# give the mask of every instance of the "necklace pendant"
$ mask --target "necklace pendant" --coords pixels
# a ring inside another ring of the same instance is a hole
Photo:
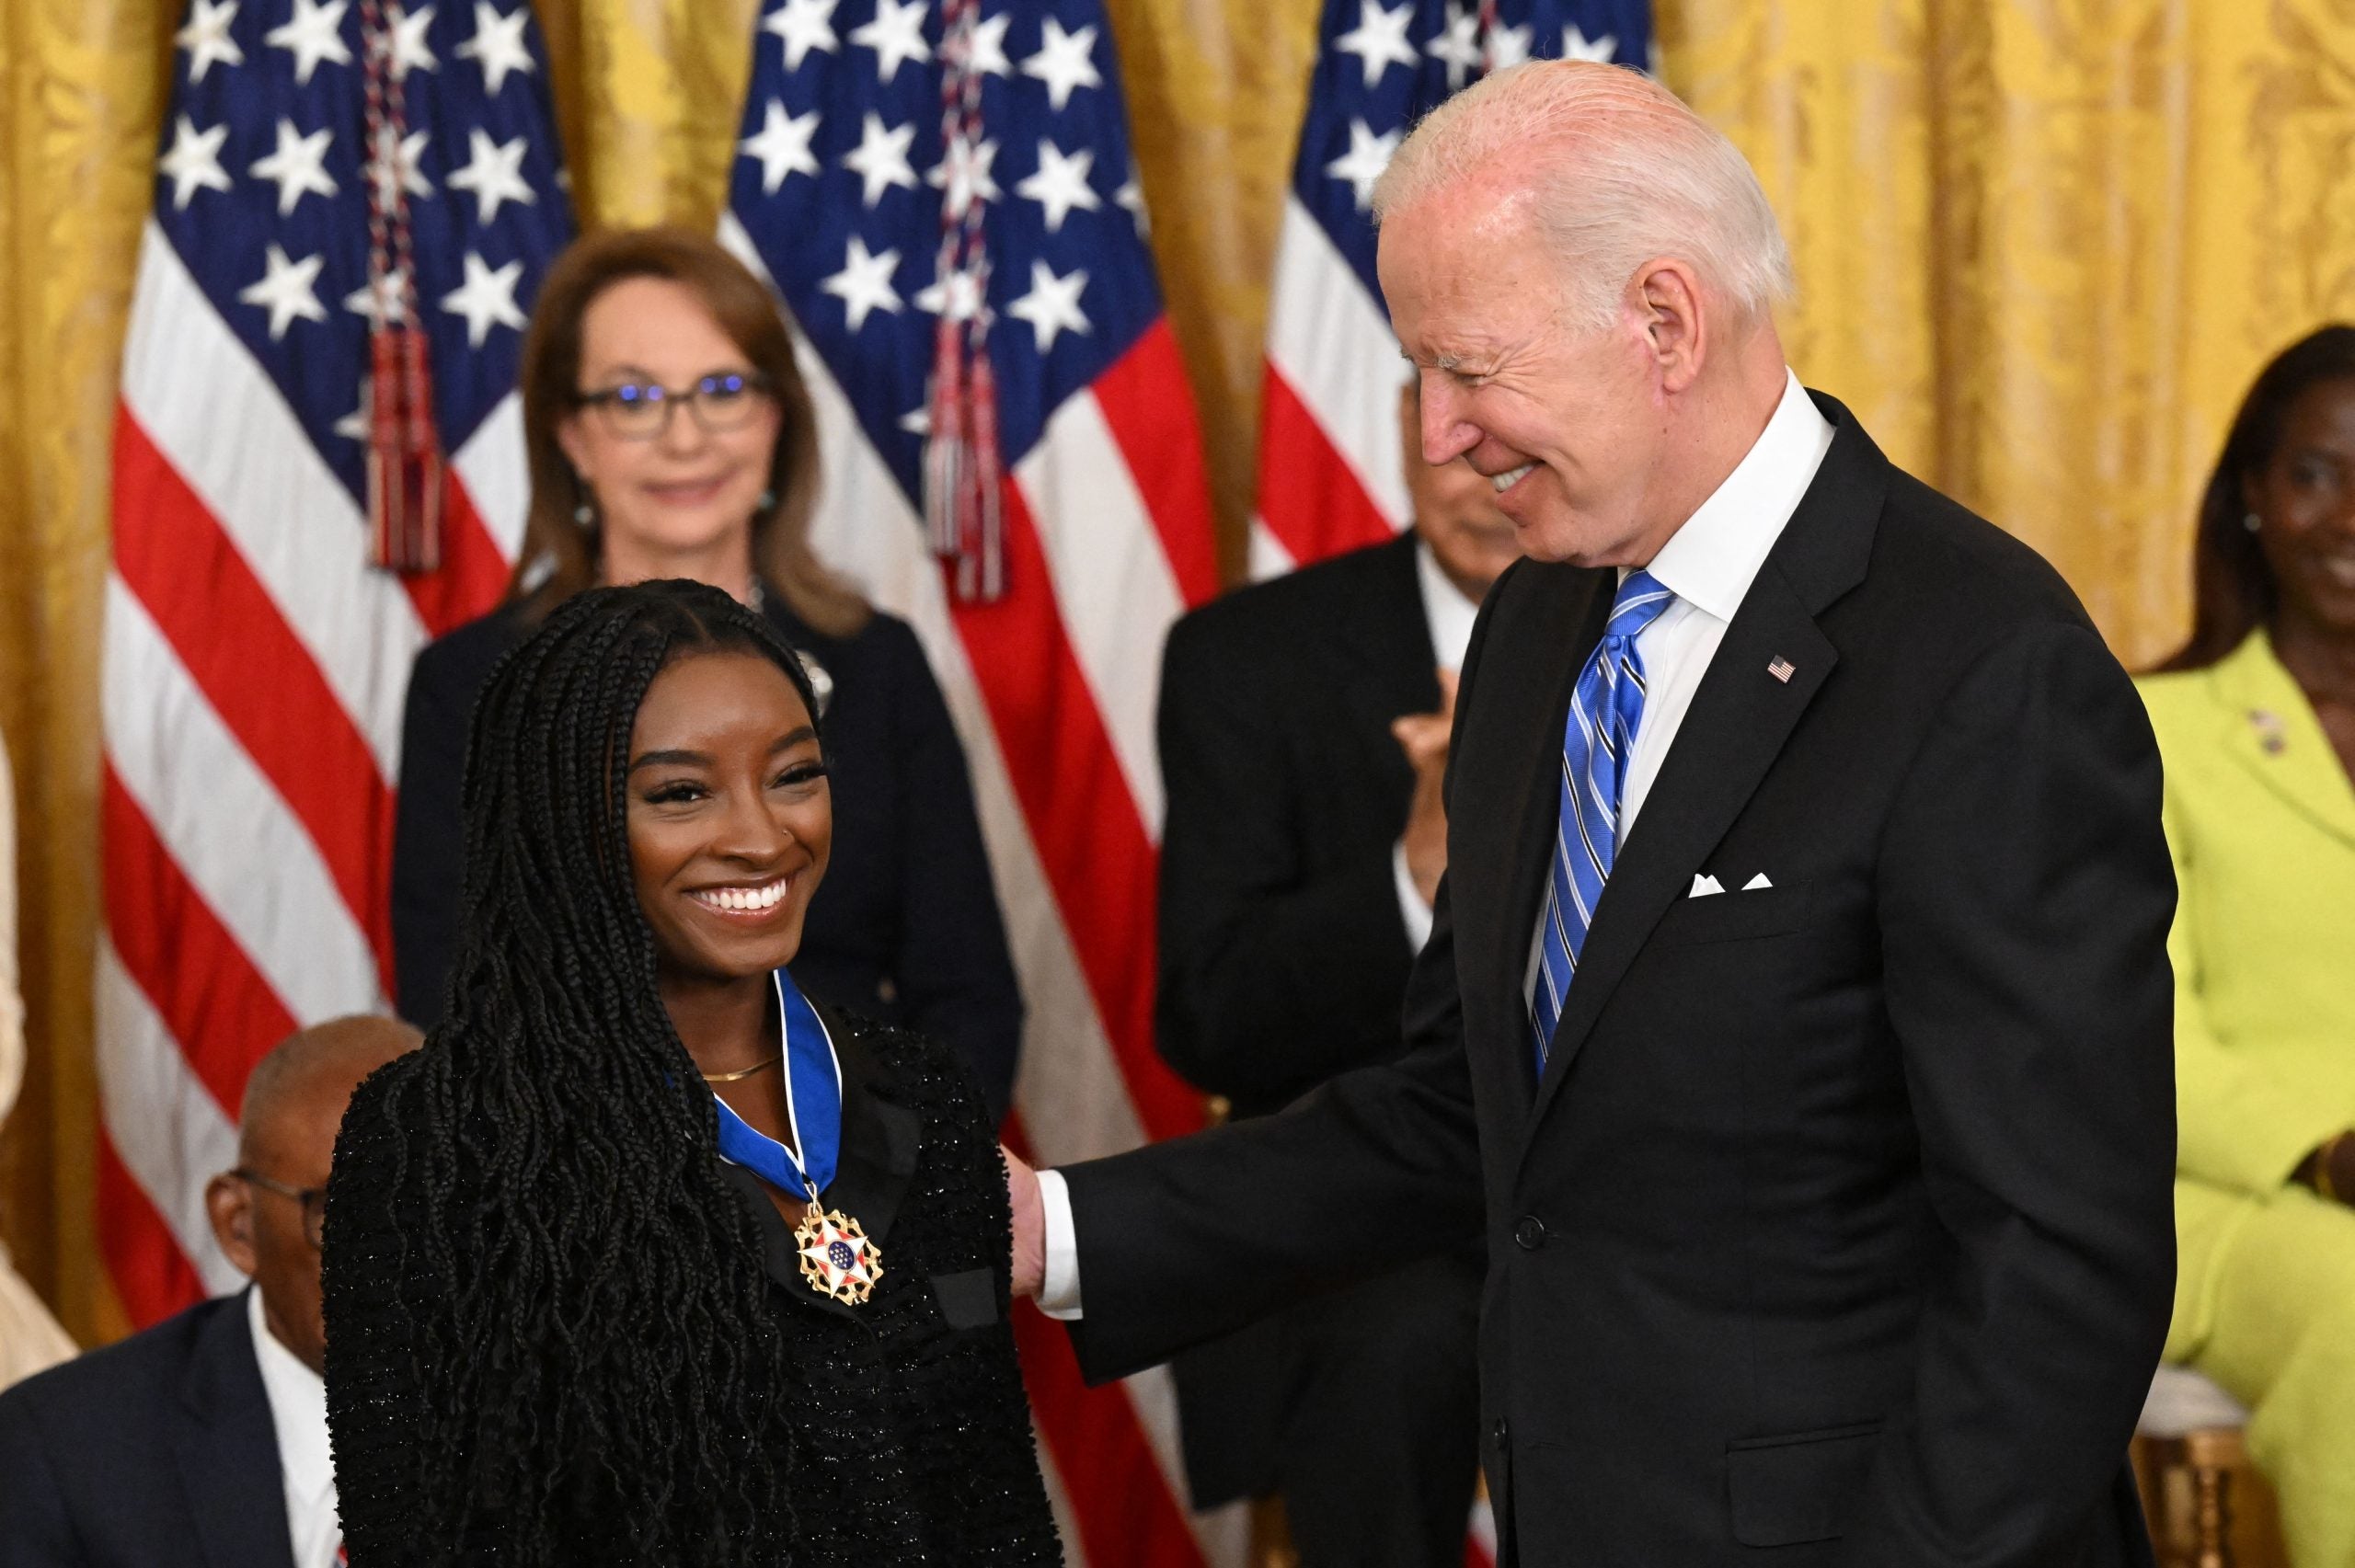
[[[813,1200],[795,1232],[801,1273],[814,1292],[854,1307],[865,1302],[884,1272],[879,1248],[865,1234],[858,1221],[837,1209],[829,1212]]]

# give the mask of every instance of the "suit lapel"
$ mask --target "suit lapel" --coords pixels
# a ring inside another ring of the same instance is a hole
[[[293,1568],[293,1551],[276,1433],[252,1340],[245,1299],[242,1295],[218,1302],[202,1330],[183,1385],[173,1448],[201,1562],[209,1568]]]
[[[2304,693],[2273,653],[2263,632],[2254,633],[2220,670],[2215,690],[2229,713],[2223,739],[2227,752],[2265,786],[2331,834],[2355,847],[2355,790]]]
[[[1346,700],[1364,721],[1364,732],[1378,738],[1384,750],[1373,761],[1406,771],[1405,759],[1386,731],[1390,721],[1403,715],[1435,711],[1439,697],[1431,637],[1418,577],[1416,539],[1410,533],[1391,544],[1376,547],[1382,554],[1377,591],[1356,596],[1347,607],[1348,619],[1341,633],[1352,670],[1345,689]]]
[[[1728,626],[1601,896],[1552,1044],[1523,1145],[1523,1156],[1597,1020],[1671,902],[1689,892],[1692,878],[1762,783],[1839,657],[1815,620],[1823,609],[1863,579],[1888,483],[1886,460],[1840,404],[1819,395],[1817,401],[1835,427],[1834,441],[1815,478]],[[1792,667],[1786,680],[1769,672],[1777,660]]]
[[[819,1004],[816,1008],[836,1045],[843,1075],[843,1126],[836,1175],[821,1195],[826,1207],[855,1218],[891,1266],[886,1242],[913,1178],[921,1141],[921,1123],[913,1112],[882,1096],[885,1083],[852,1026],[835,1011]],[[751,1212],[760,1240],[762,1270],[795,1302],[857,1320],[861,1310],[817,1293],[803,1277],[792,1225],[777,1211],[764,1183],[750,1171],[722,1160],[720,1172]]]

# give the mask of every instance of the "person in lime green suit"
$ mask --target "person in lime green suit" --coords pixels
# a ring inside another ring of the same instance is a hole
[[[2290,347],[2259,375],[2235,420],[2203,503],[2196,544],[2196,627],[2184,649],[2140,683],[2165,760],[2165,820],[2180,888],[2170,947],[2177,976],[2178,1285],[2165,1358],[2203,1372],[2252,1410],[2247,1436],[2254,1460],[2275,1484],[2294,1568],[2355,1566],[2355,326],[2332,326]]]

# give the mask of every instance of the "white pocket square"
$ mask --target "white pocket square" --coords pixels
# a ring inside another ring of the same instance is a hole
[[[1743,885],[1742,890],[1752,890],[1772,888],[1773,885],[1767,876],[1762,872],[1753,876],[1750,881]]]
[[[1725,889],[1713,876],[1696,874],[1687,897],[1694,898],[1722,893]]]

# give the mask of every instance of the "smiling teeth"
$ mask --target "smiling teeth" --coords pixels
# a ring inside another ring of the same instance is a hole
[[[1491,476],[1491,483],[1496,492],[1500,494],[1534,469],[1535,465],[1533,462],[1508,472]]]
[[[710,906],[724,910],[741,912],[758,912],[773,908],[784,897],[789,879],[781,879],[756,888],[726,888],[695,892],[693,896]]]

